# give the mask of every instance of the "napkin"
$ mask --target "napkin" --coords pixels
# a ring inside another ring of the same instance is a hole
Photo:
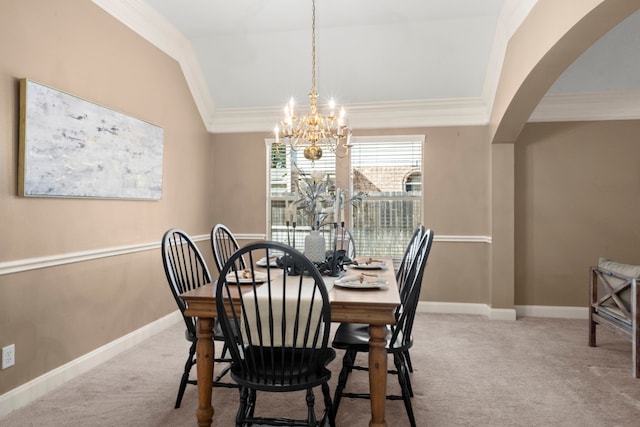
[[[357,274],[350,274],[346,276],[341,279],[342,282],[350,282],[371,283],[378,283],[382,280],[378,274],[370,273],[359,273]]]
[[[268,277],[266,273],[258,271],[253,272],[249,269],[245,269],[237,273],[237,278],[240,283],[250,283],[254,281],[257,283],[261,283],[265,281]],[[226,277],[227,282],[236,283],[236,272],[230,272]]]
[[[271,267],[276,267],[278,266],[277,262],[278,256],[273,256],[268,259],[268,263],[266,257],[261,258],[261,259],[256,262],[256,265],[264,267],[268,266]]]
[[[358,259],[356,260],[359,265],[383,265],[386,263],[382,260],[378,260],[370,257],[369,258],[363,259]]]

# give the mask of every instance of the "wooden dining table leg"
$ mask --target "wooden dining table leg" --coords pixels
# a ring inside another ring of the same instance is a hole
[[[385,411],[387,376],[387,363],[386,338],[387,330],[385,325],[369,325],[369,333],[370,337],[369,344],[369,377],[370,389],[371,419],[369,423],[369,427],[386,427]]]
[[[212,385],[213,379],[214,357],[215,353],[213,335],[214,318],[203,318],[199,317],[196,322],[197,329],[196,361],[199,405],[196,414],[199,427],[211,427],[214,411],[212,403]]]

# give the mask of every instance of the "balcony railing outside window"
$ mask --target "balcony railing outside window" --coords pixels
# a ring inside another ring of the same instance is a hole
[[[421,206],[421,199],[411,199],[398,194],[376,197],[370,197],[363,201],[360,207],[353,212],[352,232],[358,248],[358,253],[381,256],[392,256],[397,257],[403,253],[409,240],[415,229],[422,221]]]

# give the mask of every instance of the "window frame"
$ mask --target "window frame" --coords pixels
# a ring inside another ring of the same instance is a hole
[[[411,143],[412,142],[420,144],[421,149],[419,166],[407,173],[403,179],[402,188],[406,190],[406,177],[416,173],[420,173],[420,184],[421,192],[419,196],[420,208],[420,217],[424,223],[425,205],[425,187],[424,183],[425,147],[426,134],[413,134],[411,135],[387,135],[351,136],[351,144]],[[289,204],[295,200],[295,196],[292,192],[290,181],[287,188],[288,193],[281,196],[271,196],[271,147],[275,142],[275,138],[265,139],[266,165],[267,176],[266,183],[266,232],[267,239],[272,239],[272,201],[284,201]],[[353,194],[352,160],[351,149],[349,154],[343,158],[335,157],[335,182],[337,187],[349,190],[349,194]],[[353,227],[353,214],[351,206],[345,206],[345,223],[348,228]],[[392,195],[385,200],[415,200],[417,196],[407,195]],[[402,253],[392,255],[394,259],[402,257]],[[286,142],[280,141],[281,144],[287,145],[286,149],[290,150]],[[299,232],[305,232],[304,226]],[[382,197],[378,200],[385,201]],[[301,156],[301,150],[297,151]],[[292,166],[288,165],[289,171]]]

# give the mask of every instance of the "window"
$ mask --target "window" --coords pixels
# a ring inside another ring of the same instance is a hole
[[[420,192],[422,187],[422,175],[420,171],[411,171],[405,178],[405,182],[404,186],[406,192]]]
[[[335,180],[336,168],[336,162],[335,155],[328,150],[324,150],[323,157],[319,160],[312,163],[304,157],[302,150],[292,151],[288,144],[273,144],[272,140],[267,142],[267,151],[269,155],[268,182],[268,200],[269,212],[267,219],[268,239],[283,242],[302,250],[304,246],[304,239],[309,232],[311,227],[306,224],[301,224],[297,218],[295,233],[287,233],[287,222],[291,219],[286,217],[286,209],[296,198],[294,193],[297,189],[298,173],[296,168],[305,173],[309,173],[313,170],[319,170],[328,173],[331,179]]]
[[[288,236],[285,214],[286,207],[295,200],[296,182],[296,166],[306,174],[315,169],[326,172],[338,183],[338,187],[350,190],[351,195],[361,192],[367,194],[356,208],[347,209],[347,227],[351,229],[359,254],[401,257],[416,227],[422,222],[423,201],[422,188],[422,150],[424,135],[412,136],[353,137],[350,156],[344,159],[337,158],[328,150],[324,150],[323,158],[313,163],[304,158],[302,151],[292,152],[287,144],[271,145],[271,141],[267,141],[267,149],[270,156],[270,165],[268,177],[268,204],[270,211],[267,219],[270,239],[292,244],[300,250],[304,247],[304,238],[309,232],[310,226],[296,224],[295,241],[291,232]]]
[[[351,229],[357,244],[358,253],[372,255],[401,257],[414,230],[422,221],[422,154],[423,136],[391,136],[389,137],[360,137],[352,138],[351,161],[351,183],[353,192],[364,191],[366,196],[358,209],[352,211]]]

